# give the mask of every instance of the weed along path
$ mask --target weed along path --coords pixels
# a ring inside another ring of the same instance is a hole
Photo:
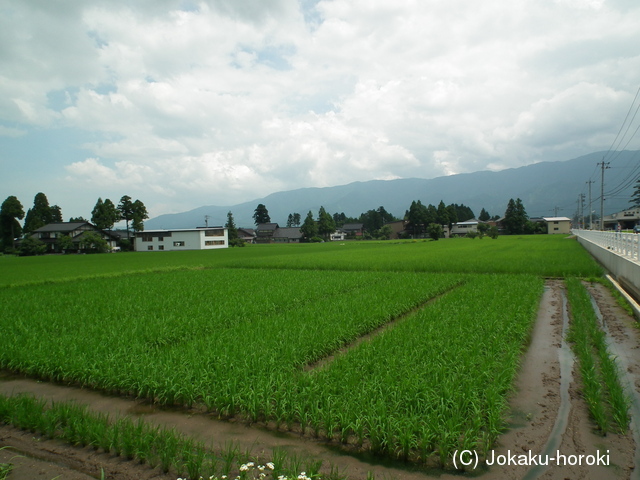
[[[547,280],[526,354],[522,358],[513,393],[510,398],[507,428],[486,457],[493,465],[481,465],[474,471],[459,472],[421,469],[402,462],[375,461],[369,456],[352,455],[339,450],[336,442],[328,443],[294,432],[283,433],[233,420],[221,420],[195,409],[161,408],[139,400],[107,395],[87,389],[52,384],[14,375],[0,375],[0,394],[9,395],[28,393],[55,402],[73,401],[110,416],[127,415],[154,425],[168,427],[202,442],[220,452],[233,448],[239,464],[257,457],[270,460],[278,449],[293,457],[321,459],[325,475],[331,469],[353,480],[366,480],[370,471],[379,479],[415,480],[433,478],[451,480],[471,477],[485,480],[520,479],[624,479],[639,478],[633,434],[610,432],[603,436],[597,433],[582,395],[581,377],[576,365],[570,362],[571,352],[563,337],[566,333],[566,303],[563,299],[564,283],[558,280]],[[158,467],[154,468],[88,448],[75,448],[58,441],[46,440],[32,433],[7,426],[0,426],[0,446],[11,445],[15,450],[0,450],[0,463],[11,463],[16,466],[9,479],[51,479],[56,477],[75,480],[100,477],[122,479],[175,479],[177,475],[163,474]],[[624,357],[624,370],[630,375],[632,387],[637,391],[640,385],[640,343],[633,319],[617,306],[607,289],[595,284],[590,289],[607,324],[611,344],[617,346],[616,355]],[[547,468],[533,468],[528,464],[520,464],[525,457],[544,463],[543,454],[553,456]],[[599,454],[609,465],[587,465]],[[563,465],[556,452],[564,456],[564,463],[576,463],[580,457],[582,465]]]

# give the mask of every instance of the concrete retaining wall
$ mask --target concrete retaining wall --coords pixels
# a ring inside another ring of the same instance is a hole
[[[577,238],[580,244],[616,278],[636,299],[640,302],[640,263],[631,260],[609,249],[596,244],[582,237],[578,234]]]

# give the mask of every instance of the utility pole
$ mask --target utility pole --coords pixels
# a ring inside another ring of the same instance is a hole
[[[603,161],[597,165],[601,166],[601,187],[600,210],[600,230],[604,230],[604,173],[605,169],[609,169],[610,162],[604,162],[604,156]]]
[[[209,215],[205,215],[205,227],[208,227],[208,221],[210,217]]]
[[[592,229],[593,222],[593,218],[592,212],[593,214],[592,207],[591,187],[591,184],[595,182],[591,180],[590,180],[586,182],[588,184],[589,188],[589,213],[590,219],[589,228]]]
[[[586,194],[582,193],[580,195],[580,201],[582,213],[581,218],[582,216],[582,227],[580,228],[584,229],[585,223],[584,207],[585,201],[585,195]]]
[[[557,217],[558,215],[558,211],[562,209],[561,208],[557,206],[555,207],[554,208],[554,216]]]

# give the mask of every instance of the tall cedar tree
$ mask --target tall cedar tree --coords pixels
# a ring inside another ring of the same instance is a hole
[[[111,231],[114,225],[120,218],[118,210],[111,200],[107,198],[104,202],[99,198],[92,212],[91,222],[100,229]]]
[[[136,199],[133,204],[132,228],[134,232],[140,232],[144,231],[144,220],[149,218],[148,213],[144,204],[140,200]]]
[[[117,207],[119,213],[121,218],[125,220],[126,224],[127,238],[129,235],[129,223],[133,218],[134,211],[133,203],[130,196],[126,195],[121,197],[120,202]]]
[[[332,216],[326,212],[323,206],[321,206],[319,211],[318,224],[318,232],[320,236],[326,239],[328,238],[330,234],[334,232],[336,228],[335,223]]]
[[[27,211],[24,224],[24,232],[28,234],[32,233],[36,230],[54,221],[54,210],[55,206],[51,207],[45,194],[40,192],[34,197],[34,206]],[[60,212],[55,211],[56,214]],[[61,212],[60,214],[60,221],[61,219]]]
[[[255,225],[266,223],[270,223],[271,221],[267,208],[264,204],[259,204],[256,208],[253,215]]]
[[[227,221],[225,225],[228,231],[228,241],[230,246],[235,246],[239,244],[239,239],[237,227],[236,227],[233,215],[230,210],[227,214]]]
[[[478,218],[478,220],[487,222],[491,218],[489,213],[483,208],[482,208],[481,212]]]
[[[503,223],[508,234],[523,234],[528,218],[524,206],[520,198],[515,201],[510,198],[505,214]]]
[[[318,234],[318,228],[314,219],[311,211],[309,211],[300,229],[305,239],[309,241]]]
[[[23,207],[16,196],[10,196],[5,199],[0,208],[0,239],[3,250],[13,248],[15,248],[14,239],[22,235],[22,228],[18,220],[23,219],[25,215]]]

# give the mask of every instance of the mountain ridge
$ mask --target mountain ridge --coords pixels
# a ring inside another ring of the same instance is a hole
[[[387,211],[401,218],[414,200],[419,200],[424,204],[437,204],[442,200],[447,205],[452,203],[463,204],[470,207],[477,216],[483,207],[492,215],[503,215],[510,198],[521,198],[529,216],[554,216],[558,207],[558,215],[571,217],[577,209],[578,195],[586,189],[585,184],[606,152],[596,152],[573,159],[553,162],[544,161],[520,167],[506,169],[495,172],[488,170],[438,177],[432,179],[410,178],[383,180],[358,181],[331,187],[308,187],[273,193],[261,198],[229,206],[202,206],[186,212],[160,215],[145,222],[145,229],[192,228],[205,225],[205,215],[209,217],[209,225],[222,225],[226,223],[228,210],[233,213],[237,227],[254,227],[253,214],[258,204],[262,203],[266,206],[272,221],[284,225],[290,213],[299,213],[303,219],[310,210],[315,217],[321,205],[331,214],[344,212],[347,216],[356,217],[369,210],[384,206]],[[621,210],[628,206],[633,184],[605,202],[605,214]],[[635,162],[640,151],[624,151],[617,154],[616,162]],[[592,188],[592,209],[599,213],[598,188]],[[587,212],[589,199],[585,198],[585,210]],[[610,188],[605,177],[605,189]]]

